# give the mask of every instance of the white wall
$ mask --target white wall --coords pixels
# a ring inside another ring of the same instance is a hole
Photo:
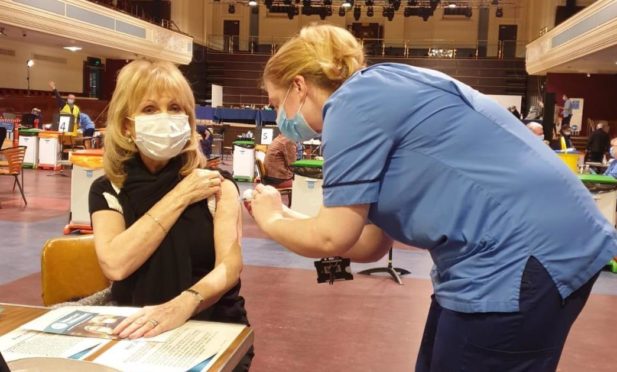
[[[59,90],[64,91],[83,92],[83,61],[87,59],[86,55],[70,52],[59,47],[50,47],[7,40],[2,40],[0,48],[15,51],[15,56],[0,55],[0,87],[6,88],[27,89],[27,74],[26,61],[34,58],[35,64],[30,70],[30,88],[34,90],[50,90],[48,82],[54,79]],[[33,56],[39,55],[59,58],[63,60],[57,62],[38,60]]]

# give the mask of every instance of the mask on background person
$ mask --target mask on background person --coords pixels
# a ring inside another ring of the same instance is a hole
[[[611,157],[617,159],[616,154],[614,148],[615,150],[615,147],[611,146],[609,150],[609,153]]]
[[[152,159],[161,161],[171,159],[179,154],[189,140],[191,131],[187,114],[176,114],[172,115],[165,113],[152,115],[139,115],[134,118],[135,124],[135,139],[134,141],[140,152]]]
[[[539,139],[543,141],[544,139],[544,134],[540,134],[536,135]]]
[[[73,99],[69,99],[68,98],[67,103],[70,105],[74,104],[74,100]]]
[[[293,118],[287,118],[284,106],[292,86],[290,86],[282,103],[279,107],[279,110],[276,121],[278,127],[283,135],[294,142],[302,142],[314,138],[318,133],[311,128],[308,124],[300,111],[304,104],[304,102],[302,102],[296,114]]]

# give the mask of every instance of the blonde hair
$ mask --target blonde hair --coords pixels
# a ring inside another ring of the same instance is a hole
[[[300,75],[309,81],[328,91],[333,91],[340,87],[345,80],[358,70],[365,66],[365,59],[362,47],[351,33],[342,28],[324,24],[315,24],[303,28],[300,33],[285,43],[267,63],[264,70],[263,81],[267,81],[279,87],[285,87],[289,85],[295,76]]]
[[[122,187],[127,175],[123,164],[138,153],[138,149],[126,133],[129,126],[134,124],[127,118],[136,113],[140,104],[146,96],[152,93],[160,94],[164,92],[174,98],[188,116],[191,129],[191,137],[182,152],[182,167],[179,174],[185,176],[200,165],[205,164],[205,160],[198,149],[199,140],[196,133],[195,116],[195,103],[193,94],[188,82],[176,66],[169,62],[140,59],[132,62],[123,67],[118,76],[116,87],[109,105],[105,135],[105,148],[103,163],[106,176],[115,186]]]

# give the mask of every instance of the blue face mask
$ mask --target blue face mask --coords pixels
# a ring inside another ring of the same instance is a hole
[[[308,125],[301,112],[300,112],[304,102],[300,106],[296,114],[293,118],[287,118],[284,107],[291,88],[290,86],[282,103],[279,107],[278,115],[276,121],[278,127],[283,135],[294,142],[299,142],[308,140],[314,138],[318,133],[316,132]]]

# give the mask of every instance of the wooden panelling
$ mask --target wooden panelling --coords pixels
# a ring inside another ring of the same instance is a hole
[[[528,75],[525,71],[525,63],[523,59],[444,59],[422,58],[405,58],[374,56],[368,56],[368,64],[391,62],[402,63],[420,67],[435,69],[451,76],[486,94],[509,95],[525,95],[526,91]],[[264,67],[271,55],[233,54],[226,54],[209,51],[206,55],[208,70],[207,78],[210,83],[222,85],[224,94],[224,103],[229,106],[242,105],[263,105],[267,103],[267,95],[261,88],[261,79]]]

